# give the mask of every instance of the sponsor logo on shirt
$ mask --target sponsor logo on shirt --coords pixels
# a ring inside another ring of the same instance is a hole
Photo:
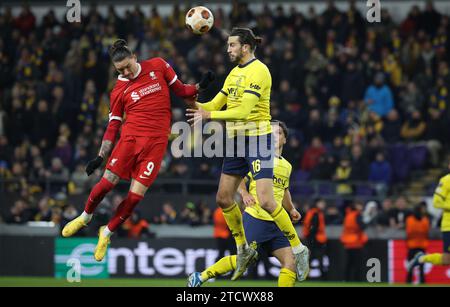
[[[137,92],[133,91],[131,94],[131,97],[133,101],[134,102],[138,101],[140,98],[139,94]]]
[[[260,90],[261,88],[259,85],[251,83],[250,86],[250,88],[257,90]]]
[[[158,83],[156,83],[148,86],[136,92],[137,91],[133,91],[131,94],[131,99],[134,101],[132,102],[136,102],[139,100],[143,97],[150,94],[161,91],[162,89],[161,85]]]

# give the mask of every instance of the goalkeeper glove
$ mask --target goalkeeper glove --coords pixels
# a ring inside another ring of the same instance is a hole
[[[200,89],[206,89],[211,82],[214,81],[215,77],[215,76],[214,72],[210,71],[207,71],[207,72],[203,74],[198,84]]]
[[[103,157],[99,156],[98,156],[94,159],[89,161],[86,167],[86,172],[89,177],[98,167],[100,167],[103,162]]]

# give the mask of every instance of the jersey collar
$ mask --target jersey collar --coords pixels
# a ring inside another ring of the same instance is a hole
[[[244,64],[239,64],[238,66],[239,68],[243,68],[247,66],[256,60],[258,59],[254,58],[248,62]]]
[[[137,62],[138,68],[138,70],[135,76],[134,75],[132,79],[136,79],[139,75],[141,73],[142,69],[141,65],[138,63]],[[125,79],[121,73],[118,77],[118,80],[125,81],[130,81],[130,80],[126,78]]]

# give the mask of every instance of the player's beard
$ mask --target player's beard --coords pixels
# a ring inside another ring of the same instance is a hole
[[[243,56],[242,53],[242,49],[234,56],[231,54],[229,54],[230,61],[235,64],[239,64]]]

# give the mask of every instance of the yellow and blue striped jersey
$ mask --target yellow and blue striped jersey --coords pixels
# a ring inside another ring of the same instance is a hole
[[[284,196],[285,190],[289,187],[289,183],[290,175],[292,170],[292,166],[287,160],[280,156],[275,158],[274,157],[273,182],[274,197],[277,205],[281,206]],[[246,175],[249,180],[249,192],[254,198],[256,202],[254,205],[246,207],[245,211],[252,216],[258,219],[269,221],[273,221],[273,219],[268,212],[261,207],[258,202],[256,190],[256,182],[253,178],[251,172]]]
[[[441,231],[446,232],[450,231],[450,174],[449,174],[441,178],[438,186],[434,194],[433,200],[433,204],[435,208],[443,209],[443,213],[441,225]]]

